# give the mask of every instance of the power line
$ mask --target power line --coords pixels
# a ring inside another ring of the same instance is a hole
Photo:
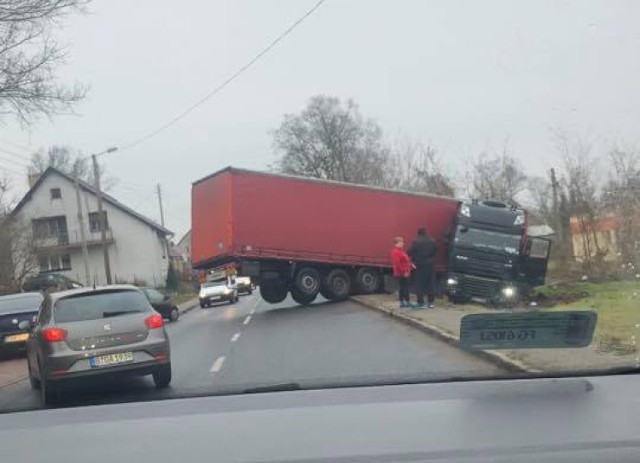
[[[120,145],[120,151],[131,148],[140,144],[175,124],[218,93],[231,83],[272,49],[306,19],[314,13],[326,0],[319,0],[314,6],[298,19],[274,40],[266,47],[229,77],[199,100],[184,111],[156,129],[141,137],[131,142]]]
[[[0,142],[10,145],[16,148],[21,149],[25,151],[31,152],[35,149],[27,147],[24,145],[22,145],[12,142],[2,139],[0,139]]]
[[[0,165],[0,171],[5,171],[13,173],[13,174],[26,177],[26,170],[25,172],[21,172],[12,168],[4,166],[5,165]]]
[[[28,164],[28,160],[22,155],[9,150],[3,149],[5,148],[0,148],[0,152],[13,156],[18,159],[19,159],[27,164]]]

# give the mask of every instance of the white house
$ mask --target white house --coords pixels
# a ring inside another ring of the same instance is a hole
[[[106,280],[103,250],[101,244],[101,229],[98,211],[96,190],[85,182],[79,180],[80,203],[88,252],[89,275],[86,274],[83,257],[80,220],[74,178],[50,166],[37,180],[11,213],[21,223],[30,225],[41,272],[55,272],[63,274],[84,284],[105,284]],[[173,234],[169,230],[132,210],[108,195],[103,195],[103,209],[106,215],[106,238],[113,282],[143,282],[148,285],[159,286],[165,283],[169,260],[168,256],[167,237]]]

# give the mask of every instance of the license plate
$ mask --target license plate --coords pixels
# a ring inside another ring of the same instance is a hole
[[[20,334],[12,335],[5,337],[4,341],[5,343],[22,342],[27,341],[29,337],[29,333],[24,333]]]
[[[134,360],[132,352],[123,352],[95,357],[91,357],[89,360],[91,367],[101,367],[115,365],[132,362]]]

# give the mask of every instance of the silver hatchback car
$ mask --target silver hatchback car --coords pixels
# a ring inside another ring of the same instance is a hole
[[[157,388],[165,388],[171,383],[170,345],[162,315],[154,311],[144,294],[134,286],[124,285],[113,285],[104,287],[75,289],[47,295],[42,303],[37,319],[31,328],[27,342],[29,379],[32,387],[40,390],[43,402],[47,405],[56,399],[59,388],[66,381],[89,376],[120,374],[152,375]]]

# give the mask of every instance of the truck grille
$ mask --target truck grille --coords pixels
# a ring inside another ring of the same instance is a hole
[[[472,258],[469,258],[465,265],[465,273],[470,273],[474,274],[481,275],[491,278],[500,278],[504,271],[504,263],[500,262],[492,262],[484,260],[480,260]]]
[[[493,297],[499,291],[500,282],[495,280],[470,276],[466,276],[461,279],[460,284],[462,291],[468,295],[474,297],[478,297],[487,299]]]

